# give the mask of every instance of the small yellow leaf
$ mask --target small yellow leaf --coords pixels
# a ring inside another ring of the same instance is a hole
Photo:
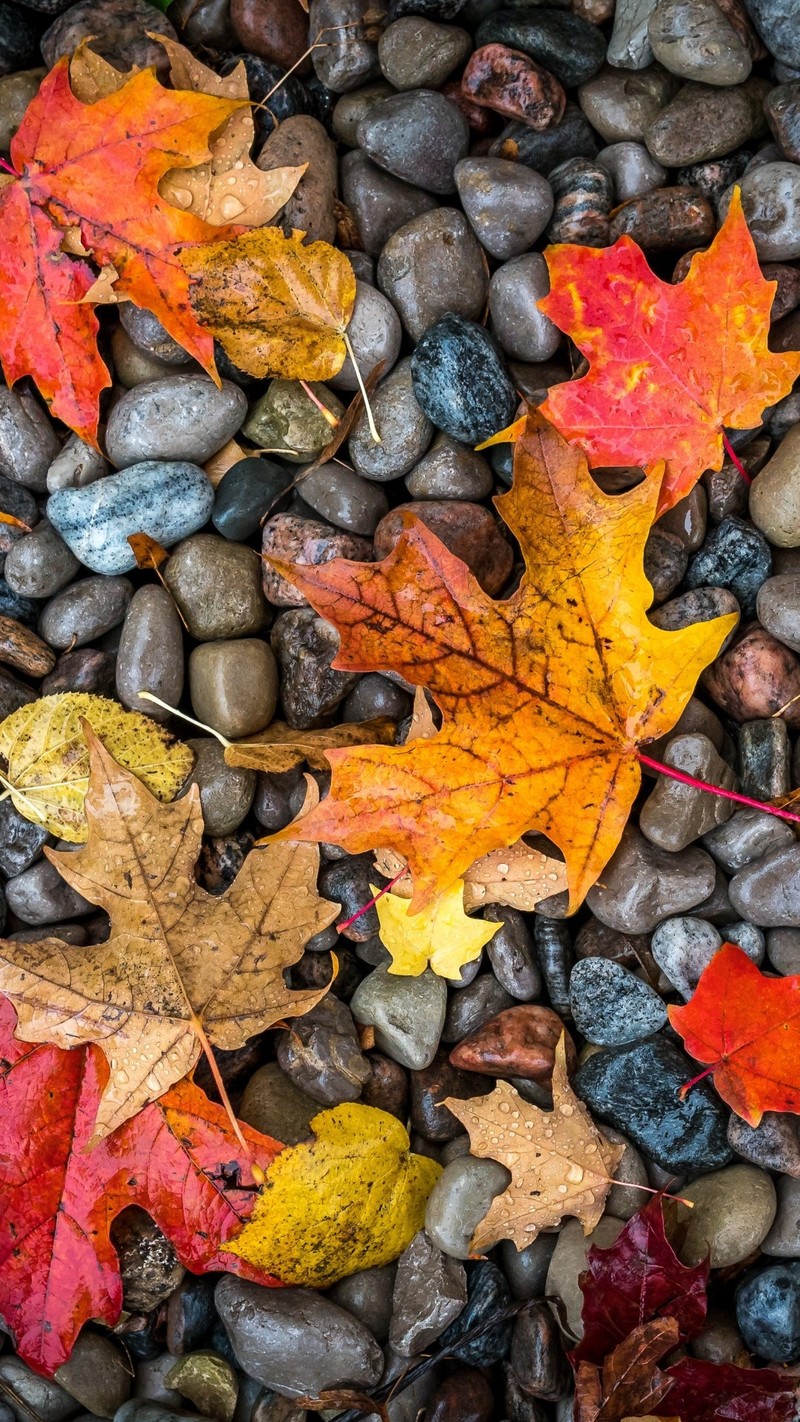
[[[156,797],[165,803],[173,799],[192,767],[194,758],[190,749],[141,712],[124,710],[118,703],[93,694],[69,692],[39,699],[17,710],[0,723],[0,784],[10,791],[12,802],[19,813],[70,843],[82,843],[88,838],[84,804],[89,778],[90,758],[81,723],[86,720],[115,759],[144,783]]]
[[[243,1230],[223,1248],[288,1284],[324,1287],[365,1268],[387,1265],[400,1255],[423,1224],[427,1198],[442,1169],[436,1162],[411,1152],[407,1130],[393,1115],[358,1103],[345,1103],[317,1115],[310,1123],[316,1139],[284,1149],[267,1170],[265,1188]]]
[[[232,241],[184,247],[179,259],[192,281],[190,299],[195,318],[215,336],[238,367],[256,376],[324,381],[339,372],[346,356],[344,333],[355,304],[356,280],[348,258],[325,242],[303,243],[303,233],[295,231],[288,237],[278,228],[263,227],[251,230]]]
[[[388,972],[398,975],[419,976],[429,966],[439,976],[455,980],[460,979],[461,968],[474,959],[502,924],[468,917],[463,908],[464,881],[460,880],[420,911],[409,917],[410,900],[391,893],[382,894],[376,901],[381,940],[393,959]]]

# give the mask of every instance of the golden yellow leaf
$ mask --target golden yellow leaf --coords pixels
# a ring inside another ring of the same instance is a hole
[[[190,299],[196,319],[213,334],[238,367],[260,377],[277,376],[289,379],[327,380],[339,371],[347,354],[344,333],[353,311],[356,288],[355,274],[346,256],[321,240],[304,246],[300,231],[286,237],[279,228],[261,227],[231,241],[183,248],[180,262],[192,280]]]
[[[438,976],[460,981],[461,968],[475,958],[501,925],[497,922],[471,918],[465,915],[463,901],[463,881],[459,880],[414,916],[408,917],[409,899],[389,892],[378,897],[375,905],[379,920],[381,941],[391,956],[392,962],[388,971],[397,975],[418,976],[429,966]],[[379,891],[372,886],[373,896]]]
[[[444,1103],[462,1123],[470,1135],[470,1154],[497,1160],[512,1172],[511,1184],[495,1199],[473,1235],[472,1249],[483,1252],[505,1237],[513,1240],[519,1250],[528,1246],[542,1229],[553,1228],[567,1215],[579,1218],[587,1235],[598,1223],[624,1146],[612,1144],[599,1131],[584,1105],[569,1087],[563,1032],[556,1049],[552,1081],[554,1109],[550,1113],[526,1102],[508,1082],[500,1081],[489,1095],[464,1101],[449,1097]]]
[[[316,1139],[284,1149],[268,1169],[265,1188],[243,1230],[222,1248],[280,1278],[286,1284],[325,1287],[362,1269],[385,1265],[398,1257],[423,1225],[427,1198],[442,1170],[438,1163],[411,1152],[408,1133],[393,1115],[358,1103],[346,1103],[317,1114],[310,1124]]]
[[[203,831],[198,787],[170,805],[160,805],[135,777],[120,767],[87,727],[91,777],[85,804],[89,831],[86,847],[78,852],[45,851],[64,879],[112,917],[109,941],[77,948],[50,937],[38,942],[0,941],[0,992],[13,1001],[18,1017],[17,1036],[23,1041],[50,1042],[65,1049],[95,1041],[109,1059],[109,1078],[99,1105],[94,1140],[109,1133],[191,1071],[208,1042],[230,1051],[280,1020],[307,1012],[328,990],[293,991],[285,985],[284,971],[299,959],[308,940],[334,920],[340,906],[320,898],[316,888],[319,859],[317,848],[274,845],[251,851],[229,890],[213,897],[198,885],[193,874]]]
[[[388,717],[380,717],[360,723],[346,723],[326,728],[304,731],[299,731],[281,722],[274,722],[262,732],[245,741],[226,744],[224,752],[225,762],[230,766],[274,773],[289,770],[304,762],[314,769],[329,770],[329,763],[324,753],[327,748],[368,744],[392,744],[395,725]]]
[[[255,135],[252,110],[249,106],[236,112],[210,142],[211,160],[192,169],[176,168],[166,173],[159,183],[159,192],[166,201],[214,225],[261,226],[270,222],[289,200],[308,164],[262,171],[251,161],[250,154]],[[171,80],[174,88],[227,98],[250,99],[245,64],[240,61],[229,75],[222,77],[203,64],[184,46],[162,35],[153,35],[169,55]]]
[[[0,723],[0,782],[10,793],[13,804],[22,815],[70,843],[82,843],[88,837],[84,803],[89,781],[89,754],[82,723],[85,719],[115,759],[146,785],[160,801],[171,801],[191,770],[195,758],[190,749],[141,712],[124,710],[118,703],[93,694],[69,692],[39,699],[17,710]]]

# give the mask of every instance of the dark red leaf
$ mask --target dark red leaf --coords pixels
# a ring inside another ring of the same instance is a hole
[[[717,1364],[686,1357],[666,1372],[673,1382],[664,1405],[666,1411],[690,1422],[793,1422],[798,1402],[797,1379],[766,1368],[745,1369],[730,1365]]]

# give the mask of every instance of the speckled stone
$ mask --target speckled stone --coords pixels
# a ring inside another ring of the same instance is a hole
[[[522,52],[502,44],[492,43],[484,45],[473,53],[462,75],[462,93],[474,102],[508,118],[520,120],[530,127],[539,130],[547,129],[560,120],[564,114],[566,98],[563,88],[553,74]]]
[[[643,140],[648,128],[675,93],[678,86],[675,78],[656,66],[643,73],[631,74],[616,68],[607,68],[579,88],[580,106],[589,121],[607,143]]]
[[[644,135],[645,141],[652,156],[666,167],[674,167],[703,161],[725,155],[757,135],[764,127],[763,100],[768,90],[767,82],[759,79],[749,79],[745,83],[729,88],[718,88],[710,84],[687,82],[675,97],[649,124]]]
[[[97,573],[114,574],[127,572],[137,565],[126,537],[131,534],[144,531],[164,546],[169,546],[200,528],[209,519],[214,499],[214,489],[201,468],[191,463],[147,461],[81,489],[62,489],[51,495],[46,506],[50,522],[80,561]]]
[[[200,534],[181,542],[167,562],[164,577],[166,585],[184,618],[191,636],[201,642],[256,634],[263,628],[266,612],[261,586],[261,562],[254,550],[214,534]]]
[[[482,456],[445,434],[438,433],[430,449],[405,479],[406,489],[413,499],[448,499],[475,500],[485,498],[491,491],[494,483],[491,468]]]
[[[267,449],[291,463],[303,464],[314,461],[330,441],[333,430],[298,381],[276,379],[271,381],[266,393],[256,401],[243,428],[244,435],[260,448]],[[323,384],[311,381],[309,385],[318,400],[339,419],[344,414],[344,407],[339,399]]]
[[[424,88],[439,89],[449,76],[468,55],[472,47],[471,38],[467,31],[456,26],[439,24],[423,15],[409,15],[393,21],[384,31],[378,43],[379,62],[385,79],[398,91]]]
[[[483,327],[456,316],[446,316],[429,328],[410,357],[414,393],[421,408],[433,424],[453,438],[473,446],[507,426],[513,418],[517,403],[516,392],[506,372],[495,343]]]
[[[289,562],[313,566],[318,566],[341,556],[356,561],[371,561],[373,555],[372,544],[365,539],[334,528],[328,524],[286,513],[275,515],[264,524],[262,539],[262,559],[279,558]],[[264,593],[271,604],[281,607],[294,607],[307,605],[305,597],[293,584],[266,561],[262,561],[262,577]]]
[[[357,418],[350,435],[348,447],[351,460],[356,471],[364,477],[382,483],[401,477],[411,471],[429,447],[435,427],[419,405],[414,392],[411,359],[406,357],[379,383],[371,399],[375,422],[381,437],[381,443],[377,445],[371,437],[365,411]]]
[[[752,59],[746,43],[714,0],[658,0],[648,21],[648,37],[655,59],[679,77],[719,86],[734,85],[748,79],[752,65]]]

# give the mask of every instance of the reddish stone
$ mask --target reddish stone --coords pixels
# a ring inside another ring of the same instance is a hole
[[[490,1422],[495,1412],[494,1392],[486,1376],[477,1369],[462,1367],[441,1382],[430,1399],[425,1414],[427,1422]]]
[[[769,717],[785,707],[783,718],[789,727],[800,726],[800,700],[794,699],[800,697],[800,661],[792,651],[756,623],[746,628],[743,635],[703,673],[704,685],[714,701],[739,723]]]
[[[481,135],[486,135],[492,131],[496,122],[491,111],[468,98],[462,89],[461,80],[452,80],[445,85],[441,92],[461,111],[473,131]]]
[[[462,79],[462,91],[467,98],[508,118],[516,119],[537,130],[544,130],[558,123],[563,115],[566,103],[565,91],[555,77],[526,54],[494,42],[474,51],[465,69]]]
[[[462,1041],[449,1053],[452,1065],[462,1070],[498,1077],[518,1077],[532,1080],[547,1086],[551,1079],[556,1045],[565,1027],[561,1019],[551,1008],[527,1004],[505,1010]],[[565,1034],[568,1070],[574,1070],[577,1060],[574,1046],[569,1035]]]
[[[684,247],[695,248],[710,241],[716,231],[716,220],[710,204],[695,188],[677,186],[656,190],[642,197],[629,200],[615,209],[610,224],[610,240],[613,244],[621,235],[628,235],[647,251],[673,250]]]
[[[262,554],[265,559],[272,557],[288,562],[309,565],[320,565],[340,557],[358,561],[372,561],[372,546],[369,540],[334,528],[324,523],[290,514],[277,514],[266,522],[263,529]],[[273,604],[282,607],[307,606],[307,599],[265,561],[262,576],[265,597]]]
[[[309,24],[308,15],[297,0],[231,0],[230,18],[239,43],[249,53],[257,55],[287,71],[299,60],[309,46]],[[311,72],[311,57],[306,57],[294,72],[301,75]]]
[[[499,525],[490,511],[481,505],[459,500],[428,500],[403,504],[390,511],[379,523],[374,534],[375,558],[381,559],[387,556],[396,545],[403,531],[404,514],[412,513],[432,531],[451,552],[465,562],[484,590],[492,597],[500,592],[509,578],[513,564],[513,552]]]

